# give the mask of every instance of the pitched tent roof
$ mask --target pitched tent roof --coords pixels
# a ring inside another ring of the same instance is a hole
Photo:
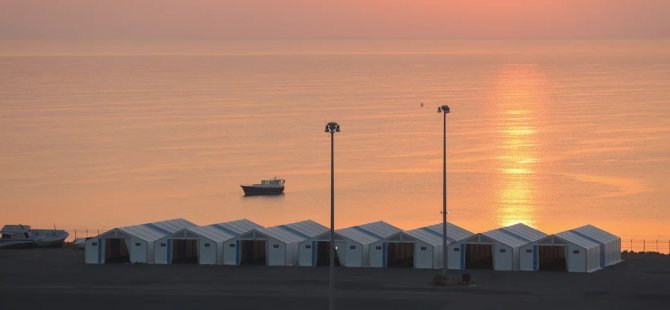
[[[414,229],[406,232],[406,234],[423,241],[434,246],[443,244],[443,233],[442,229],[443,227],[442,223]],[[447,243],[449,244],[465,239],[475,234],[449,222],[447,224]]]
[[[173,233],[184,228],[193,227],[197,225],[183,219],[179,218],[177,219],[148,223],[137,225],[129,226],[113,229],[121,231],[143,240],[151,242]]]
[[[263,227],[249,220],[245,219],[240,220],[221,223],[200,227],[201,231],[209,233],[214,237],[219,239],[209,239],[220,241],[226,241],[234,238],[241,234],[245,233],[254,229],[261,228]]]
[[[565,231],[571,233],[596,243],[603,244],[619,240],[619,237],[592,225],[585,225],[571,230]]]
[[[393,235],[402,231],[401,229],[382,221],[374,222],[337,230],[338,234],[355,241],[364,245],[370,244]]]
[[[324,226],[319,224],[311,220],[298,222],[266,228],[258,228],[256,231],[286,243],[290,243],[299,242],[309,238],[312,238],[324,233],[329,229]]]
[[[585,249],[587,249],[599,247],[599,244],[591,240],[585,238],[569,230],[567,231],[561,232],[554,235],[555,236],[566,241],[576,245]],[[539,241],[542,242],[542,240]]]
[[[518,247],[545,237],[548,235],[529,226],[520,223],[514,225],[491,230],[481,234],[512,247]]]

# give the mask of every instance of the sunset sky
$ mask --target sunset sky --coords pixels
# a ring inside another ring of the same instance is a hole
[[[0,40],[32,39],[97,39],[101,40],[132,39],[359,39],[375,38],[385,39],[542,38],[664,38],[670,36],[670,1],[664,0],[395,0],[349,0],[327,1],[299,0],[248,0],[242,1],[220,0],[126,0],[104,1],[76,0],[1,0],[0,21]]]

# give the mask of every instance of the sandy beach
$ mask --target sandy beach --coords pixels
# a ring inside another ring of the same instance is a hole
[[[73,247],[49,249],[0,250],[0,309],[119,309],[203,309],[207,307],[219,307],[243,309],[327,309],[327,290],[328,268],[274,267],[255,266],[248,267],[182,265],[87,265],[83,263],[83,252]],[[479,270],[471,272],[476,286],[455,285],[444,288],[434,287],[428,283],[438,271],[405,269],[337,268],[336,273],[336,304],[339,309],[400,309],[407,306],[416,309],[451,309],[455,306],[479,309],[507,309],[511,307],[529,309],[597,309],[604,308],[617,309],[663,309],[670,301],[670,257],[645,254],[627,254],[623,263],[592,274],[575,274],[556,272],[499,272]],[[451,276],[460,278],[461,272],[451,271]]]

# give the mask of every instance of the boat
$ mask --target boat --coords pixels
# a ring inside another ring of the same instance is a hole
[[[262,180],[260,184],[246,185],[241,185],[242,188],[246,196],[265,195],[279,195],[283,193],[284,189],[285,179],[279,179],[275,177],[272,179]]]
[[[72,241],[72,245],[76,248],[80,249],[84,249],[85,247],[86,240],[90,239],[90,237],[86,237],[88,238],[76,238]]]
[[[53,229],[33,229],[28,225],[22,225],[5,225],[0,231],[1,235],[0,240],[0,248],[13,248],[36,247],[58,247],[62,246],[65,240],[70,235],[66,231]]]

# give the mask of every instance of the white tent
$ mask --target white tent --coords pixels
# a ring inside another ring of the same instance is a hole
[[[479,268],[509,271],[515,270],[519,270],[519,257],[520,247],[536,241],[548,235],[524,224],[516,224],[514,225],[476,234],[460,241],[455,242],[448,246],[450,252],[460,252],[458,263],[456,266],[449,262],[449,268],[460,269],[475,269]],[[448,258],[453,258],[451,254]]]
[[[196,226],[196,225],[183,219],[173,219],[164,221],[148,223],[143,224],[112,229],[96,237],[87,240],[85,246],[85,262],[89,264],[99,264],[119,262],[140,263],[153,263],[154,257],[154,241],[155,241],[184,228]]]
[[[318,266],[329,265],[330,259],[330,231],[326,231],[325,233],[306,239],[299,243],[298,249],[299,255],[298,265],[305,267],[314,267]],[[346,257],[342,255],[346,247],[354,241],[347,238],[335,232],[334,236],[335,250],[336,250],[335,263],[337,265],[347,266],[345,261]]]
[[[225,247],[224,243],[232,240],[240,234],[244,233],[256,228],[261,228],[261,226],[248,220],[245,219],[241,220],[199,227],[197,226],[186,228],[164,237],[155,242],[155,263],[160,264],[183,263],[216,264],[224,264],[225,253],[232,257],[233,265],[235,262],[235,253],[236,255],[235,242],[231,243],[232,247]]]
[[[238,248],[236,264],[265,264],[271,266],[293,266],[297,264],[299,253],[298,247],[300,242],[325,233],[328,229],[321,225],[310,220],[266,228],[260,228],[254,229],[235,238],[236,246]]]
[[[588,225],[558,233],[521,247],[520,256],[520,269],[525,271],[556,270],[574,272],[592,272],[617,263],[621,261],[621,242],[619,237],[591,225]]]
[[[433,225],[419,228],[405,232],[405,234],[414,239],[414,260],[413,267],[417,268],[434,269],[443,267],[443,223]],[[451,244],[454,242],[460,241],[473,235],[473,233],[451,223],[447,223],[447,244]],[[457,251],[454,256],[451,251],[448,260],[448,264],[452,267],[452,260],[459,261],[461,257]],[[457,266],[456,262],[453,266]]]
[[[389,236],[402,230],[382,221],[379,221],[337,230],[334,237],[337,256],[337,263],[346,267],[361,267],[368,266],[369,262],[369,252],[370,244]],[[324,263],[329,264],[329,242],[330,232],[328,231],[323,234],[306,240],[302,242],[299,247],[300,251],[300,266],[316,266]]]

